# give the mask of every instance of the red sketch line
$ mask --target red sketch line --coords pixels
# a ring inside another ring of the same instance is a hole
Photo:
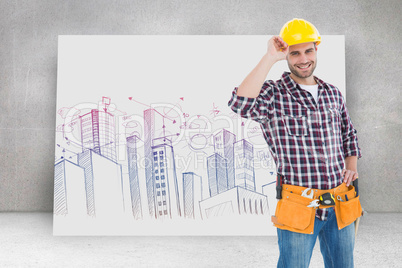
[[[179,106],[179,107],[181,111],[181,106],[177,103],[167,112],[166,113],[166,114],[170,114],[168,113],[175,107]],[[184,101],[184,97],[180,97],[181,100]]]
[[[156,109],[152,108],[152,106],[145,104],[135,100],[131,97],[129,97],[129,100],[131,100],[147,107],[150,108],[160,115],[164,118],[165,118],[173,122],[174,124],[175,122],[176,121],[170,118],[165,116],[158,111]]]

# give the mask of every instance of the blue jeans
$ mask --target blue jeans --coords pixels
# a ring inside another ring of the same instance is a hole
[[[314,246],[318,235],[320,243],[320,248],[326,268],[346,268],[353,267],[353,253],[355,238],[355,233],[354,222],[340,230],[338,228],[334,209],[333,208],[329,209],[328,221],[322,221],[315,217],[314,230],[314,234],[305,234],[297,233],[285,230],[277,229],[280,254],[277,267],[286,267],[297,268],[308,267],[310,262]]]

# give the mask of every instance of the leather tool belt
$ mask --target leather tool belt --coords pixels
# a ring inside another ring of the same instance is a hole
[[[313,199],[307,197],[301,196],[306,187],[297,186],[285,184],[282,185],[282,198],[278,201],[276,209],[275,216],[272,216],[272,221],[277,228],[305,234],[313,234],[314,230],[315,215],[317,207],[308,207],[312,201],[319,198],[322,195],[326,193],[330,193],[334,196],[335,202],[335,210],[338,227],[339,230],[347,226],[352,223],[361,216],[362,212],[359,196],[356,196],[355,187],[351,185],[348,188],[344,182],[341,185],[335,188],[328,190],[312,189],[313,193]],[[321,205],[317,208],[328,208],[334,206],[325,206]]]

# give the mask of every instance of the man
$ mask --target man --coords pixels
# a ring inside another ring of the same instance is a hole
[[[321,38],[315,27],[310,23],[301,19],[295,19],[284,24],[279,36],[274,36],[269,40],[267,52],[258,64],[233,93],[229,105],[233,111],[246,118],[252,119],[260,123],[265,138],[277,167],[279,185],[283,184],[281,192],[282,198],[278,203],[273,221],[277,229],[280,255],[277,267],[308,267],[317,237],[319,237],[321,251],[326,267],[353,267],[354,229],[354,220],[361,215],[360,201],[351,182],[357,179],[357,159],[361,157],[357,136],[347,111],[344,99],[336,87],[312,75],[317,64],[317,51]],[[268,80],[264,82],[271,68],[276,62],[287,59],[290,72],[284,72],[281,79],[277,81]]]

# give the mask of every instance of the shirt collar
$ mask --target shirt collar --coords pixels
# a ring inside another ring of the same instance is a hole
[[[303,90],[300,87],[290,76],[290,72],[284,72],[281,80],[285,88],[295,100],[304,106],[310,108],[308,109],[313,109],[315,108],[314,101],[313,97],[311,95],[307,95],[307,93]],[[314,77],[314,78],[318,85],[318,98],[320,97],[321,93],[320,94],[321,91],[326,89],[326,85],[325,82],[315,76]]]
[[[282,76],[282,79],[281,79],[286,88],[291,92],[292,92],[298,88],[298,84],[290,77],[290,72],[287,72],[285,71]],[[326,88],[325,83],[324,81],[315,76],[314,77],[314,78],[318,85],[318,90]]]

